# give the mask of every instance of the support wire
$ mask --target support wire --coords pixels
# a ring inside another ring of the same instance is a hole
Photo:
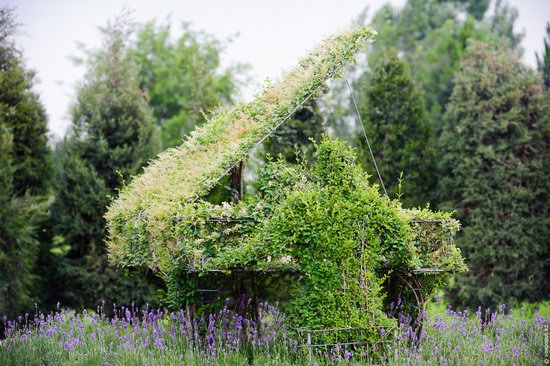
[[[358,108],[352,87],[348,79],[346,77],[346,83],[348,87],[354,107],[362,129],[362,131],[368,147],[372,161],[384,191],[385,195],[389,198],[389,196],[386,189],[380,172],[377,165],[371,146],[360,114]]]

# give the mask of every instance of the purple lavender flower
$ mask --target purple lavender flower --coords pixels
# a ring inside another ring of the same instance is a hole
[[[345,350],[344,355],[345,360],[349,360],[350,356],[351,358],[352,353],[347,350]]]

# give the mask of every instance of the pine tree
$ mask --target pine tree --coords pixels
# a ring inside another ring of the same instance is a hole
[[[35,291],[37,278],[35,271],[37,256],[39,249],[38,233],[40,224],[44,221],[47,211],[47,202],[44,195],[47,189],[47,178],[49,171],[48,157],[49,151],[46,144],[47,123],[43,108],[36,94],[32,92],[33,74],[24,67],[21,53],[13,41],[13,36],[17,30],[13,10],[9,8],[0,8],[0,314],[14,315],[26,309],[32,308],[34,302],[39,300]]]
[[[129,56],[127,44],[129,24],[123,15],[102,29],[104,44],[102,49],[89,53],[87,60],[88,70],[86,77],[77,90],[77,100],[72,109],[72,129],[60,149],[60,174],[56,200],[53,207],[54,227],[57,236],[52,250],[58,254],[60,263],[57,273],[57,279],[65,283],[64,301],[74,306],[90,306],[102,300],[124,302],[144,302],[151,299],[151,290],[141,277],[128,277],[108,265],[104,246],[105,228],[104,216],[110,197],[117,195],[117,189],[143,166],[159,149],[158,132],[145,98],[139,87],[137,68]]]
[[[417,89],[406,64],[397,57],[396,51],[392,50],[374,67],[372,73],[365,74],[355,82],[354,89],[358,98],[359,111],[364,121],[364,127],[374,152],[375,158],[388,192],[392,198],[399,194],[399,189],[403,194],[402,200],[407,206],[428,204],[431,191],[434,187],[434,149],[431,123],[424,107],[422,95]],[[369,173],[377,178],[362,131],[357,136],[362,162]],[[404,180],[399,188],[400,172],[404,172]]]
[[[440,142],[442,178],[439,191],[443,209],[454,209],[463,226],[462,234],[458,240],[470,269],[469,273],[459,278],[451,295],[453,299],[471,305],[489,306],[516,300],[538,301],[548,296],[549,280],[547,275],[549,268],[550,228],[548,207],[550,187],[546,165],[550,157],[549,145],[550,137],[549,102],[543,97],[541,80],[534,72],[521,64],[515,55],[505,51],[493,51],[488,44],[476,43],[469,48],[456,77],[455,86],[448,106]]]

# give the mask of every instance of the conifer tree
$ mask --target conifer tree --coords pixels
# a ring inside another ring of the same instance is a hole
[[[87,60],[88,71],[85,79],[78,88],[76,102],[72,109],[72,128],[67,138],[59,148],[61,157],[56,200],[53,207],[54,229],[57,235],[53,250],[59,254],[57,279],[65,283],[64,301],[74,306],[90,305],[102,300],[124,302],[143,302],[151,300],[151,292],[144,280],[135,276],[129,278],[108,265],[104,246],[105,228],[104,214],[110,199],[130,176],[139,172],[141,168],[159,149],[158,132],[145,98],[139,87],[139,80],[136,66],[129,57],[127,44],[129,25],[126,16],[121,16],[101,30],[104,41],[102,49],[89,53]]]
[[[35,283],[37,279],[34,271],[39,247],[37,229],[46,216],[47,205],[44,200],[34,196],[17,196],[14,188],[13,147],[13,139],[12,135],[2,122],[0,124],[0,313],[13,316],[27,309],[31,309],[34,302],[38,300]]]
[[[455,81],[455,86],[448,106],[439,147],[441,151],[441,176],[439,193],[443,209],[455,209],[463,227],[459,242],[471,271],[459,277],[452,293],[452,298],[466,304],[486,306],[517,300],[538,301],[548,296],[549,281],[547,275],[549,268],[550,228],[548,207],[550,187],[546,165],[549,159],[550,128],[548,101],[543,97],[541,80],[533,71],[522,65],[514,54],[502,50],[493,52],[488,44],[474,43],[468,50]]]
[[[311,101],[295,113],[293,117],[283,123],[264,144],[264,151],[274,158],[281,157],[288,162],[292,163],[296,163],[297,153],[304,159],[309,160],[313,159],[314,147],[310,140],[320,141],[322,135],[325,131],[326,125],[324,118],[319,109],[319,105],[317,101]]]
[[[15,194],[20,195],[45,193],[50,172],[49,157],[49,149],[47,145],[47,118],[43,107],[39,100],[38,95],[32,91],[34,72],[25,68],[22,54],[13,41],[13,37],[17,31],[17,25],[11,8],[0,8],[0,123],[10,130],[13,140],[12,164],[13,172],[13,189]]]
[[[37,256],[39,249],[38,232],[40,224],[44,221],[47,211],[47,202],[44,196],[47,190],[47,179],[49,172],[49,150],[46,144],[47,122],[43,107],[36,94],[32,91],[33,73],[25,68],[21,53],[12,39],[18,28],[11,8],[0,8],[0,314],[14,315],[26,309],[31,309],[34,302],[39,300],[35,290],[37,277],[35,271]]]
[[[388,192],[393,199],[400,191],[404,194],[402,200],[408,206],[425,204],[429,202],[430,191],[434,188],[434,152],[431,122],[424,107],[422,95],[415,85],[406,64],[398,58],[395,50],[391,50],[374,67],[372,73],[364,74],[355,84],[354,89],[358,98],[359,111],[364,121],[364,127],[372,147],[380,171]],[[357,143],[360,149],[362,163],[374,179],[378,180],[362,131],[358,131]],[[404,172],[404,180],[399,188],[400,172]]]

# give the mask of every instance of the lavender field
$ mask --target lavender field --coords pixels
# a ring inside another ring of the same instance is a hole
[[[306,342],[294,338],[295,332],[285,326],[285,316],[275,306],[265,303],[260,305],[257,321],[239,315],[227,307],[206,317],[192,318],[183,310],[171,313],[165,309],[143,309],[119,307],[112,309],[113,316],[106,316],[107,310],[100,306],[94,311],[75,312],[68,309],[61,309],[49,314],[24,315],[15,320],[3,319],[7,336],[0,347],[0,365],[7,365],[199,365],[241,365],[245,364],[264,365],[324,365],[328,364],[375,365],[541,365],[548,359],[548,326],[550,317],[532,310],[507,308],[504,304],[496,310],[456,311],[449,307],[444,311],[435,304],[425,316],[423,329],[418,333],[411,327],[410,316],[397,312],[399,329],[380,329],[381,334],[389,333],[386,341],[377,352],[368,352],[366,347],[338,346],[311,349]]]

